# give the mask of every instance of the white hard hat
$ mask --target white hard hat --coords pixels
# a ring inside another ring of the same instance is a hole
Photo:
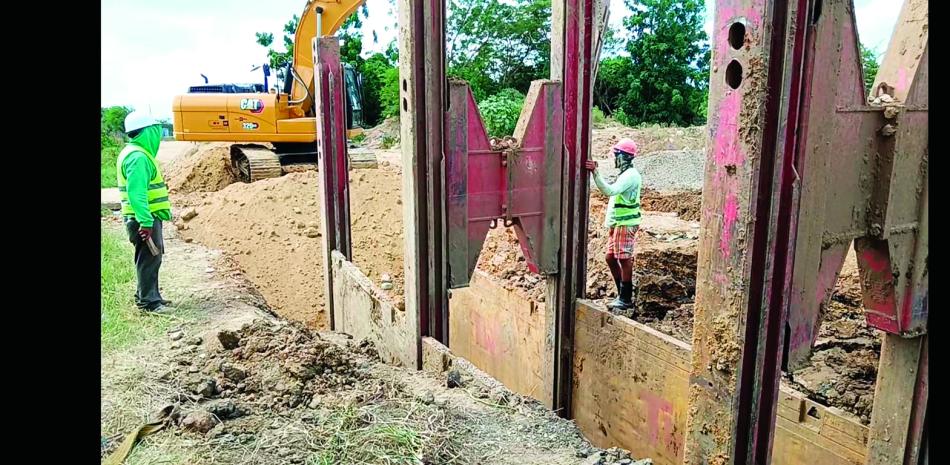
[[[139,129],[158,124],[160,123],[151,116],[142,111],[134,111],[125,117],[125,131],[127,134]]]

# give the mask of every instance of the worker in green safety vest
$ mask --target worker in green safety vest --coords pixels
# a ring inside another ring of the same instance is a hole
[[[597,162],[592,160],[585,161],[585,168],[592,173],[594,182],[598,189],[609,197],[605,223],[609,231],[606,260],[618,290],[618,298],[608,304],[609,308],[620,310],[632,309],[634,305],[632,299],[632,283],[634,248],[641,220],[640,197],[642,180],[641,175],[633,165],[633,160],[637,154],[637,145],[632,139],[623,138],[613,147],[615,165],[619,170],[619,175],[613,184],[607,183],[597,170]]]
[[[129,114],[125,120],[125,129],[130,141],[119,154],[116,163],[117,183],[121,199],[121,208],[130,242],[136,247],[134,256],[137,280],[136,303],[143,311],[153,313],[166,313],[171,302],[163,299],[160,293],[158,277],[164,251],[162,222],[171,220],[171,206],[166,185],[156,158],[162,135],[162,129],[160,123],[147,114],[136,111]]]

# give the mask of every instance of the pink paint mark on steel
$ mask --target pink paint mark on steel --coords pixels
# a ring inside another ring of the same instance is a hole
[[[493,320],[487,320],[478,313],[472,313],[472,319],[476,345],[483,349],[491,355],[495,355],[498,353],[497,348],[497,335],[500,328],[498,322]]]
[[[876,273],[881,273],[886,271],[890,268],[890,263],[886,254],[883,254],[874,249],[866,249],[861,254],[861,260],[868,266],[870,270]]]
[[[717,64],[724,65],[730,47],[727,40],[729,27],[736,21],[741,21],[746,24],[747,28],[748,34],[753,34],[751,26],[760,24],[762,15],[763,3],[761,0],[748,5],[742,1],[724,1],[716,5],[716,20],[715,24],[720,25],[720,29],[715,31],[713,40],[716,41],[714,58]]]
[[[848,249],[846,248],[840,248],[829,252],[822,257],[822,265],[819,269],[819,273],[818,280],[815,292],[815,302],[820,306],[832,292],[837,279],[838,271]],[[826,266],[829,264],[835,266]]]
[[[792,329],[792,333],[789,345],[792,351],[803,345],[812,341],[813,337],[813,330],[808,324],[799,324]]]
[[[727,195],[725,201],[723,215],[723,224],[722,233],[720,237],[720,250],[724,258],[728,258],[731,253],[730,245],[732,240],[733,228],[739,216],[739,205],[735,194],[730,191]]]
[[[738,133],[738,121],[741,108],[741,100],[738,92],[728,92],[719,103],[717,114],[717,123],[714,139],[715,145],[714,159],[717,166],[721,169],[731,165],[737,167],[742,164],[744,157],[737,143]]]
[[[670,401],[646,390],[642,390],[640,393],[643,402],[646,408],[646,418],[649,437],[653,445],[661,447],[665,449],[673,456],[678,456],[682,440],[681,433],[678,438],[675,432],[675,422],[673,416],[673,406]]]
[[[908,76],[907,69],[902,67],[898,69],[897,78],[897,82],[895,85],[896,92],[902,94],[906,92],[909,86],[909,80]]]
[[[727,279],[725,275],[721,272],[717,272],[714,276],[713,278],[714,282],[715,282],[720,285],[725,285],[727,281]]]

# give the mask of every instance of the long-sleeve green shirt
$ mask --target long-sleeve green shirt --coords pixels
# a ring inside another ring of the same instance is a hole
[[[137,150],[127,155],[122,163],[122,173],[125,177],[127,182],[126,186],[130,204],[135,214],[135,218],[141,227],[153,227],[153,215],[149,207],[147,191],[151,180],[155,177],[157,168],[143,151],[149,150],[153,157],[157,155],[161,137],[161,130],[159,126],[152,126],[145,129],[130,142]],[[171,220],[171,212],[167,210],[159,210],[153,214],[161,220],[166,221]]]
[[[622,197],[623,203],[633,204],[638,200],[639,192],[642,179],[640,174],[636,168],[630,167],[618,176],[617,180],[612,184],[607,183],[595,169],[592,173],[594,182],[600,191],[609,197],[608,207],[606,213],[605,226],[609,228],[614,224],[613,216],[614,206],[618,197]]]

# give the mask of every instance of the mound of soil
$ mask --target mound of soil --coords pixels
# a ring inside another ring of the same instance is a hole
[[[190,205],[196,215],[189,220],[180,219],[175,223],[183,237],[224,251],[233,257],[276,312],[286,318],[304,323],[315,329],[326,328],[329,320],[323,307],[324,297],[321,216],[318,200],[319,178],[316,171],[304,171],[251,183],[234,183],[219,191],[175,198],[176,205]],[[352,208],[351,230],[354,260],[368,276],[379,284],[384,275],[389,275],[392,288],[383,292],[396,301],[401,301],[404,287],[402,213],[396,206],[399,190],[389,188],[400,185],[398,172],[381,168],[351,171],[350,200]],[[188,208],[183,208],[182,218],[188,217]]]
[[[384,149],[398,146],[401,131],[399,117],[393,117],[385,120],[375,127],[364,131],[365,137],[363,144],[366,148],[375,149]]]
[[[633,128],[617,125],[611,125],[606,127],[593,129],[592,154],[594,158],[612,158],[612,148],[621,138],[631,138],[637,143],[639,152],[644,155],[659,151],[670,150],[705,150],[707,137],[705,126],[701,126],[682,128],[661,128],[657,127],[641,128]]]
[[[654,212],[669,212],[676,213],[680,219],[690,221],[700,221],[701,217],[701,205],[702,195],[701,191],[661,192],[648,188],[644,188],[641,193],[641,205],[644,210]]]
[[[171,193],[184,194],[196,192],[212,192],[220,190],[236,181],[229,168],[230,162],[230,144],[224,143],[210,143],[200,145],[197,151],[177,159],[167,167],[164,174]]]

